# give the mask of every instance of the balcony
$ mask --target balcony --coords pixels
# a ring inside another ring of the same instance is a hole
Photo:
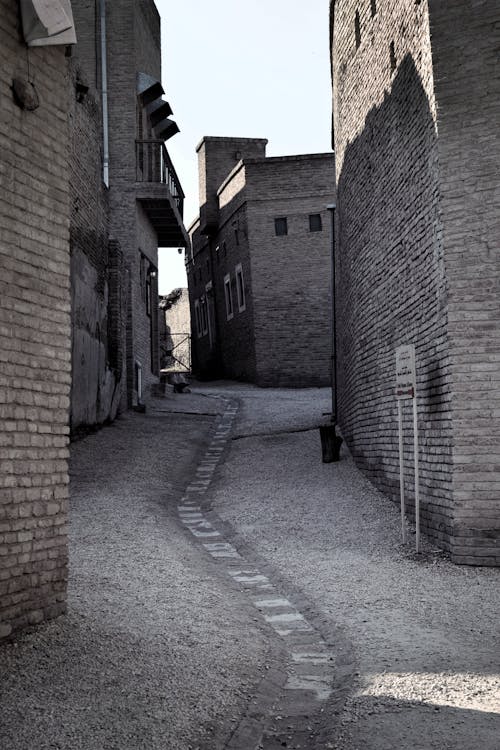
[[[188,238],[183,223],[183,210],[184,194],[163,140],[136,140],[136,191],[137,199],[142,205],[158,236],[158,244],[162,247],[179,247],[188,245]]]

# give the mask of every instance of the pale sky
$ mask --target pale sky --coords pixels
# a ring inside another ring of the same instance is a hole
[[[186,228],[198,214],[198,187],[196,146],[204,135],[268,138],[267,156],[331,151],[331,97],[329,51],[329,0],[155,0],[162,19],[163,86],[180,131],[166,143],[186,196],[184,216]],[[178,286],[187,286],[184,270],[184,256],[178,254],[176,249],[161,249],[159,253],[159,287],[163,294]]]

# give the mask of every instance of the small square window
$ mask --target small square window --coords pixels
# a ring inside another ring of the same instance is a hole
[[[310,214],[309,217],[309,228],[311,232],[322,231],[322,219],[320,214]]]
[[[287,217],[283,217],[279,218],[275,218],[274,222],[275,224],[275,232],[276,236],[283,236],[288,234],[287,221]]]

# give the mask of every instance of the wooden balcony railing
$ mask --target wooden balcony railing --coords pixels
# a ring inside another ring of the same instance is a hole
[[[159,140],[150,139],[148,140],[136,140],[136,182],[145,183],[163,184],[167,186],[176,203],[181,216],[183,216],[183,209],[184,195],[180,183],[163,141]]]

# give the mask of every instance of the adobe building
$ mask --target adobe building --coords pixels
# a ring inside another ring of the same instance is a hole
[[[68,138],[67,116],[69,104],[68,63],[64,48],[75,41],[70,8],[48,8],[44,26],[33,10],[30,17],[21,16],[18,0],[0,0],[0,171],[2,190],[0,205],[0,447],[0,639],[19,629],[56,616],[65,611],[67,570],[68,418],[71,377],[71,357]]]
[[[330,381],[330,290],[332,238],[328,206],[334,197],[334,168],[333,153],[277,157],[265,157],[266,139],[205,137],[198,146],[200,198],[200,215],[190,228],[192,250],[187,262],[192,328],[193,371],[202,378],[226,377],[253,382],[261,386],[305,387],[327,385]]]
[[[114,2],[88,3],[83,0],[74,0],[74,15],[79,42],[74,53],[80,100],[73,108],[73,163],[75,178],[72,184],[73,209],[72,231],[73,327],[73,373],[72,426],[97,423],[113,418],[119,410],[142,404],[150,388],[158,382],[160,366],[158,288],[158,247],[185,247],[189,240],[182,221],[184,194],[164,143],[180,129],[170,117],[172,112],[161,83],[160,17],[153,0],[118,0]]]
[[[499,186],[500,120],[500,6],[487,1],[391,0],[334,0],[331,4],[331,29],[334,125],[339,228],[337,236],[337,312],[340,427],[355,459],[379,488],[395,498],[399,496],[398,438],[395,393],[395,348],[414,343],[416,350],[422,522],[426,534],[448,550],[456,563],[499,565],[500,561],[500,191]],[[407,407],[407,504],[413,503],[411,410]]]

